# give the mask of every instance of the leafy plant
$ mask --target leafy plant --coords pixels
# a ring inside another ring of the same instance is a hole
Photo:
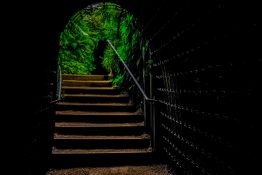
[[[104,40],[104,41],[109,39],[113,44],[125,62],[129,63],[138,48],[142,46],[145,52],[147,48],[143,41],[139,26],[133,15],[129,13],[115,4],[106,2],[108,3],[99,3],[94,6],[90,6],[78,12],[71,18],[60,36],[60,41],[59,64],[61,65],[62,73],[71,74],[91,74],[95,71],[97,66],[95,62],[94,51],[98,46],[99,41]],[[120,86],[124,78],[122,67],[112,48],[108,44],[103,51],[102,56],[102,66],[108,73],[113,71],[114,77],[113,84],[119,86]],[[139,64],[140,64],[143,52],[137,59]]]
[[[123,74],[119,74],[121,75],[118,75],[114,78],[112,83],[116,86],[120,86],[122,83],[124,79],[124,75]]]

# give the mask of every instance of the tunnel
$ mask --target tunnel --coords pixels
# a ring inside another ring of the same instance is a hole
[[[19,46],[12,46],[16,64],[12,67],[15,77],[21,75],[23,80],[19,85],[10,83],[12,90],[7,99],[11,100],[9,104],[14,111],[9,113],[16,122],[17,133],[14,146],[12,159],[21,167],[20,174],[34,175],[45,174],[48,168],[53,120],[53,103],[56,99],[57,94],[57,59],[59,47],[59,37],[70,17],[78,11],[92,4],[110,2],[115,3],[126,9],[136,17],[142,26],[142,36],[148,40],[148,49],[140,65],[132,68],[136,78],[150,98],[155,100],[153,113],[149,111],[152,117],[148,124],[148,129],[152,130],[154,139],[153,148],[159,159],[163,159],[168,165],[173,174],[200,175],[228,175],[255,174],[259,171],[260,131],[259,121],[261,114],[261,86],[262,64],[261,53],[258,46],[260,41],[258,28],[260,24],[258,3],[254,1],[245,2],[216,0],[212,1],[199,1],[187,0],[183,1],[109,0],[48,1],[20,2],[12,10],[22,22],[17,29],[16,24],[12,29],[12,34],[17,34],[20,42]],[[151,62],[150,66],[143,72],[144,66],[147,61]],[[137,62],[137,57],[132,57],[131,63]],[[136,88],[132,93],[140,94]],[[14,100],[17,105],[13,106]],[[10,79],[14,80],[13,75]]]

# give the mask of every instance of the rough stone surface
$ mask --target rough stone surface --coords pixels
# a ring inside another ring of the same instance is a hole
[[[83,168],[79,168],[63,169],[59,169],[61,170],[55,169],[51,170],[46,174],[49,175],[170,175],[170,174],[166,165],[153,165],[149,166],[126,166],[106,167],[101,167]]]

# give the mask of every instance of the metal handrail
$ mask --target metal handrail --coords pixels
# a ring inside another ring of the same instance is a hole
[[[58,91],[58,96],[57,100],[60,100],[61,99],[62,87],[62,74],[61,67],[62,66],[58,65],[59,80],[57,91]]]
[[[138,82],[131,71],[130,70],[127,65],[123,60],[115,48],[112,44],[110,40],[107,40],[107,41],[114,51],[120,60],[122,64],[123,64],[125,68],[128,72],[130,76],[131,76],[134,82],[142,94],[145,100],[149,102],[156,102],[157,100],[149,98],[148,97]]]
[[[57,95],[56,94],[57,98],[49,103],[52,104],[59,102],[61,99],[62,85],[62,74],[60,65],[58,65],[57,72],[57,73],[59,77],[58,76],[57,89],[57,93],[56,91]]]

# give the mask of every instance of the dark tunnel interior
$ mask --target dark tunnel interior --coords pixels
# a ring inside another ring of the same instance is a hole
[[[156,129],[156,152],[167,161],[174,174],[211,175],[225,175],[256,174],[259,169],[260,136],[261,98],[261,89],[262,61],[260,48],[259,27],[261,23],[258,1],[248,1],[244,2],[219,0],[207,1],[199,1],[187,0],[183,1],[109,0],[123,7],[136,16],[143,27],[143,36],[149,40],[150,49],[148,56],[154,61],[150,70],[152,78],[152,85],[151,90],[154,98],[158,100],[155,113]],[[4,123],[10,134],[6,143],[12,143],[9,148],[13,154],[7,154],[11,161],[11,166],[20,167],[12,169],[21,172],[18,174],[36,175],[45,173],[48,167],[48,159],[50,152],[50,139],[52,131],[52,106],[50,102],[56,91],[57,56],[59,45],[59,36],[68,20],[74,13],[88,5],[99,2],[108,2],[104,0],[91,0],[47,1],[20,1],[10,5],[10,11],[16,18],[8,17],[10,37],[9,41],[10,49],[8,62],[4,65],[11,65],[12,71],[7,73],[6,103],[10,108],[5,116],[8,121]]]

